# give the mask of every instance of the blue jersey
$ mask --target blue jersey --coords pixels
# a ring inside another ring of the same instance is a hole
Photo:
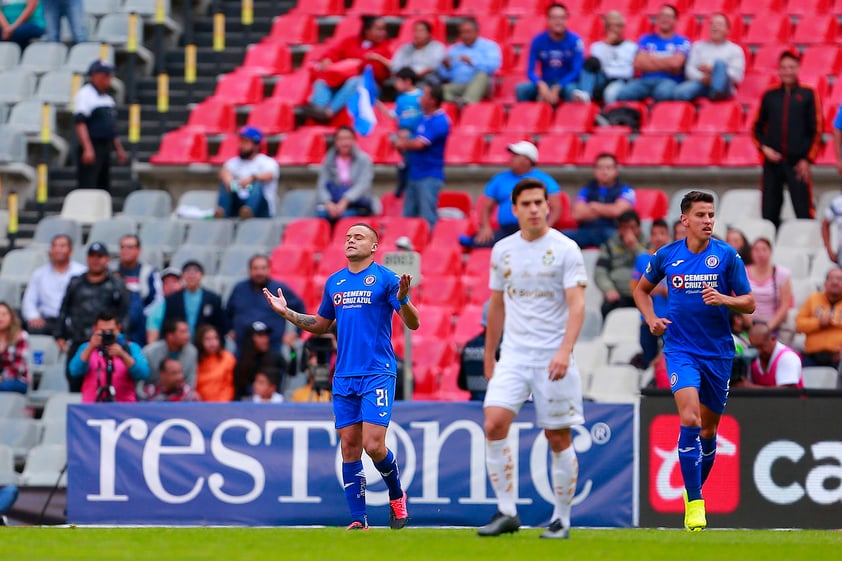
[[[337,337],[337,359],[334,377],[340,377],[382,374],[396,375],[396,359],[391,343],[392,312],[401,309],[397,297],[399,279],[394,272],[376,263],[372,264],[360,273],[352,273],[346,267],[327,278],[323,299],[317,314],[325,318],[336,321]]]
[[[678,352],[713,358],[731,358],[734,354],[734,346],[731,333],[728,307],[706,305],[702,300],[703,283],[707,283],[721,293],[728,295],[744,295],[751,291],[744,264],[735,250],[723,242],[712,238],[702,252],[695,254],[688,249],[684,240],[673,242],[659,249],[652,258],[644,274],[647,280],[656,285],[666,277],[668,290],[666,318],[673,322],[667,326],[664,336],[665,352]]]
[[[527,74],[531,82],[536,83],[542,80],[548,84],[564,86],[578,79],[582,69],[584,58],[584,43],[578,35],[568,29],[560,41],[553,40],[548,30],[535,36],[530,46],[527,67]],[[540,75],[535,71],[536,63],[540,63]]]
[[[640,280],[653,255],[646,253],[642,253],[637,256],[632,273],[632,279],[636,281]],[[652,296],[655,315],[661,317],[666,317],[668,312],[667,301],[667,297],[661,294],[653,294]],[[660,284],[665,284],[663,280]]]
[[[668,38],[664,38],[654,32],[641,37],[639,41],[639,52],[646,52],[659,56],[667,57],[677,54],[683,54],[686,58],[689,54],[691,43],[687,38],[679,35],[674,35]],[[668,78],[678,82],[684,81],[684,73],[682,69],[680,73],[674,74],[664,71],[656,71],[643,73],[641,78]]]
[[[397,124],[399,129],[403,129],[414,132],[423,117],[423,113],[420,106],[420,98],[423,92],[420,88],[417,88],[410,92],[405,92],[398,95],[396,100],[395,111],[397,118]]]
[[[539,169],[534,168],[522,175],[517,175],[509,169],[492,177],[485,188],[484,193],[487,197],[494,199],[498,206],[497,214],[498,222],[501,226],[517,225],[518,221],[512,212],[511,195],[516,184],[521,180],[527,178],[534,178],[543,182],[547,188],[548,195],[558,194],[561,190],[555,179]]]
[[[441,109],[430,115],[423,116],[414,133],[413,137],[423,139],[427,147],[421,150],[407,151],[408,178],[411,182],[427,178],[433,178],[444,181],[444,160],[445,148],[450,129],[450,121],[446,113]]]

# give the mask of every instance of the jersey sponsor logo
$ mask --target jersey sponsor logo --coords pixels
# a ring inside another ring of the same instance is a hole
[[[370,286],[374,285],[376,281],[376,277],[373,275],[369,275],[365,277],[363,282],[365,286]]]
[[[334,294],[333,298],[333,302],[335,306],[339,306],[342,305],[343,295],[343,293],[339,292],[338,292]]]
[[[718,256],[714,255],[709,255],[705,260],[705,264],[707,267],[712,269],[717,267],[718,266],[720,262]]]
[[[542,261],[545,266],[549,266],[552,265],[555,261],[555,257],[551,250],[547,250],[547,251],[544,256],[543,255]]]
[[[335,306],[352,307],[359,307],[364,304],[371,304],[372,291],[368,290],[349,290],[351,291],[338,292],[333,295],[333,302]]]
[[[683,263],[686,260],[680,259],[670,264],[670,266],[676,267]]]
[[[677,290],[703,290],[705,284],[709,285],[714,288],[718,288],[718,274],[687,274],[685,275],[671,275],[670,280],[671,286]]]
[[[671,278],[671,285],[676,289],[682,289],[684,286],[684,276],[682,275],[673,275]]]
[[[343,279],[345,278],[341,279],[335,284],[338,286],[339,286],[345,283],[347,279]]]
[[[645,270],[645,274],[647,274],[651,273],[652,269],[651,263],[652,262],[648,263],[646,268]]]
[[[677,435],[680,419],[678,415],[658,415],[652,421],[649,427],[649,499],[652,507],[656,512],[667,513],[684,513],[683,495],[684,487],[678,457]],[[740,428],[736,418],[723,414],[718,428],[717,439],[716,461],[703,490],[707,511],[711,513],[729,513],[736,510],[740,499],[740,474],[739,467],[740,445]]]

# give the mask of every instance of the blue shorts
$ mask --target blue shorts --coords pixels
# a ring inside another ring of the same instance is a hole
[[[665,358],[672,392],[688,387],[693,387],[697,389],[701,403],[717,414],[723,414],[727,400],[733,359],[701,357],[685,353],[675,352],[665,352]]]
[[[373,375],[338,377],[333,378],[333,404],[336,429],[343,428],[361,422],[387,426],[390,422],[396,383],[396,376],[387,374],[371,374]]]

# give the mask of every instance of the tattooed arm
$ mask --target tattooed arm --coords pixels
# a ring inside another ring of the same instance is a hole
[[[263,291],[267,301],[274,311],[292,323],[297,327],[315,334],[322,334],[328,331],[332,325],[333,321],[318,315],[310,315],[297,312],[288,308],[286,300],[281,289],[279,287],[277,295],[273,295],[269,290],[264,288]]]

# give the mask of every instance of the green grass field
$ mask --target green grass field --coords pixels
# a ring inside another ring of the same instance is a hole
[[[505,561],[510,560],[595,560],[651,561],[655,560],[698,561],[762,560],[811,561],[839,559],[842,551],[842,532],[824,531],[711,530],[693,534],[678,530],[627,529],[619,530],[574,530],[567,541],[539,540],[540,529],[524,529],[517,534],[493,538],[478,538],[472,529],[409,528],[399,532],[374,527],[369,532],[350,532],[335,528],[126,528],[112,529],[90,528],[0,528],[0,559],[21,561],[176,560],[269,561],[277,559],[301,561],[350,561],[358,559],[386,559],[390,561],[451,560]]]

